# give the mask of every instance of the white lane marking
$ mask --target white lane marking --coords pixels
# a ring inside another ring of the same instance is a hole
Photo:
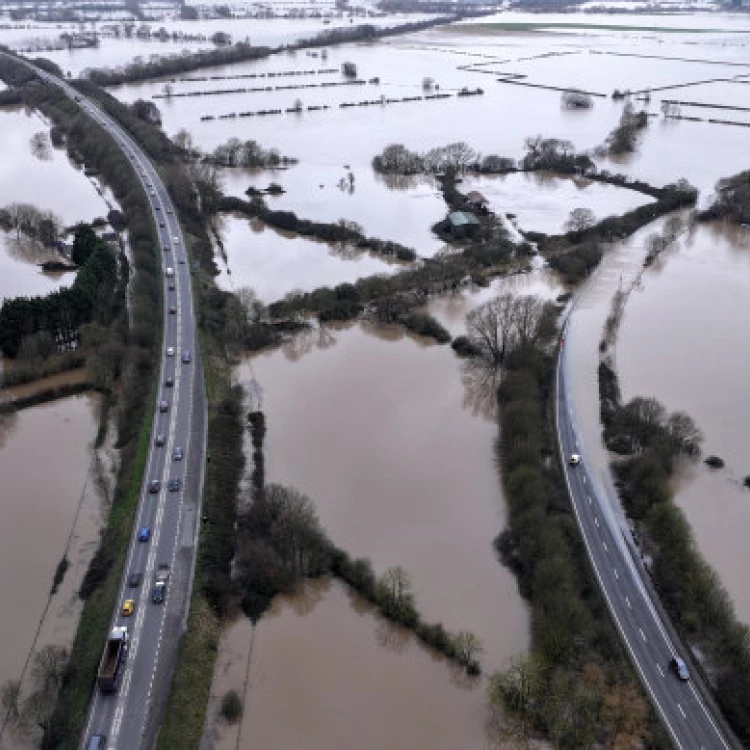
[[[602,541],[603,548],[606,554],[607,552],[608,554],[608,547],[605,541]],[[619,579],[619,576],[617,576],[617,572],[615,568],[615,574]]]
[[[587,495],[588,504],[591,505],[592,503],[592,499],[590,495]]]
[[[587,484],[587,479],[585,473],[582,477],[583,483],[586,484]]]
[[[658,662],[656,665],[659,672],[662,677],[666,676],[662,667]]]
[[[626,604],[628,608],[632,610],[632,606],[628,596],[626,596],[625,599]]]
[[[677,707],[680,712],[685,719],[687,718],[686,715],[686,714],[680,703],[676,703]]]
[[[632,647],[629,639],[602,579],[597,562],[592,552],[592,548],[581,518],[570,483],[567,472],[563,472],[569,494],[573,500],[572,505],[581,534],[597,580],[619,632],[642,681],[647,690],[678,750],[682,750],[683,747],[670,721],[654,691]],[[556,377],[558,395],[560,392],[560,384],[562,368],[562,358],[559,356]],[[563,445],[559,429],[559,421],[560,399],[557,398],[557,409],[556,430],[558,438],[558,444]]]
[[[639,627],[639,632],[644,642],[647,642],[647,639],[645,634],[642,628]]]
[[[597,527],[598,529],[599,525],[599,521],[597,516],[595,516],[594,519],[595,524]]]
[[[616,568],[613,569],[613,570],[616,580],[619,580],[619,574]]]

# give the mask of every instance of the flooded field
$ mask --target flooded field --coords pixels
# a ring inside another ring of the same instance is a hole
[[[699,227],[644,275],[642,290],[631,295],[623,320],[617,353],[623,396],[627,399],[635,395],[653,395],[670,410],[683,410],[692,416],[705,435],[704,452],[721,456],[728,466],[717,472],[702,465],[692,468],[679,480],[676,501],[684,509],[705,559],[715,568],[734,601],[738,615],[745,622],[750,624],[750,592],[745,581],[750,558],[745,534],[750,522],[750,492],[742,487],[744,477],[750,475],[750,461],[747,454],[747,426],[750,422],[750,401],[747,397],[747,352],[744,344],[750,337],[750,232],[714,225]]]
[[[489,209],[499,214],[514,214],[520,229],[553,234],[565,232],[565,223],[571,211],[584,207],[590,209],[599,221],[606,216],[622,214],[651,201],[649,197],[637,192],[583,179],[560,177],[550,173],[539,172],[525,174],[519,173],[502,176],[470,177],[465,178],[460,188],[464,193],[474,189],[480,192],[489,200]]]
[[[0,599],[8,604],[0,621],[0,684],[19,677],[45,607],[56,567],[62,558],[75,521],[74,540],[65,581],[53,600],[53,615],[45,625],[40,642],[69,644],[74,633],[80,604],[69,582],[81,579],[87,560],[96,545],[101,513],[100,501],[95,493],[85,492],[91,459],[91,445],[98,422],[98,397],[82,395],[24,410],[4,420],[0,426],[0,504],[4,520],[0,528],[0,546],[3,564],[0,568]]]
[[[45,147],[32,154],[31,138],[38,133],[48,134],[49,126],[38,116],[19,108],[0,108],[0,131],[3,135],[3,167],[0,171],[0,208],[12,203],[28,203],[43,211],[51,211],[61,219],[64,226],[69,226],[80,220],[91,220],[100,216],[106,217],[109,207],[90,180],[72,167],[64,151],[52,148],[47,137]],[[46,260],[59,259],[56,254],[13,234],[0,231],[0,297],[44,294],[61,285],[72,283],[72,274],[45,273],[36,265]]]
[[[347,593],[339,583],[316,583],[293,600],[277,600],[273,612],[265,617],[254,632],[245,618],[231,626],[222,637],[209,710],[209,723],[201,750],[261,750],[274,747],[291,749],[317,747],[333,750],[356,747],[365,750],[381,750],[385,747],[483,750],[489,746],[485,731],[484,692],[482,682],[466,682],[441,658],[431,655],[418,645],[409,634],[386,623],[371,612],[370,606]],[[232,688],[245,695],[243,717],[239,726],[230,726],[216,717],[221,696]],[[252,639],[252,655],[248,666],[249,645]]]
[[[363,276],[391,273],[398,266],[388,264],[369,254],[347,247],[340,247],[299,236],[282,233],[257,221],[250,221],[244,217],[224,216],[221,221],[221,232],[227,263],[218,254],[216,260],[222,272],[215,280],[219,287],[229,291],[249,286],[255,290],[262,301],[272,302],[295,290],[309,291],[320,286],[352,282]]]

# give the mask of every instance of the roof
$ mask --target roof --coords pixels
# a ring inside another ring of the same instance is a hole
[[[449,214],[448,217],[449,222],[455,227],[471,225],[480,225],[478,220],[472,213],[460,211],[456,211]]]
[[[486,203],[488,202],[487,198],[477,191],[470,191],[466,196],[467,200],[474,203]]]

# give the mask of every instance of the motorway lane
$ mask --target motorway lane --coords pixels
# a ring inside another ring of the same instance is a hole
[[[107,750],[153,747],[167,696],[189,600],[199,525],[205,451],[205,400],[201,361],[197,346],[189,265],[182,234],[171,200],[155,169],[127,133],[73,88],[45,72],[35,69],[43,80],[59,87],[110,132],[132,162],[148,195],[161,247],[162,272],[169,266],[175,270],[172,279],[164,276],[163,316],[164,322],[158,392],[148,457],[126,566],[122,577],[120,594],[110,627],[126,624],[131,634],[129,653],[118,694],[102,695],[95,684],[81,747],[95,734],[107,735]],[[152,604],[151,595],[155,570],[162,562],[171,566],[165,604]],[[144,573],[140,588],[127,588],[127,574],[137,571]],[[127,598],[135,599],[135,611],[131,617],[120,616],[121,603]],[[136,531],[143,526],[151,529],[151,540],[138,543]],[[147,492],[150,479],[161,479],[161,490],[157,495]],[[170,478],[181,478],[182,489],[171,493],[166,486]],[[157,447],[153,441],[157,433],[167,435],[165,446]],[[165,398],[170,406],[165,414],[158,411],[158,401]],[[173,461],[173,449],[179,446],[183,451],[183,461]],[[182,351],[190,351],[192,362],[184,363],[181,358]],[[168,389],[164,384],[167,377],[174,377],[174,386]],[[168,312],[169,305],[177,305],[176,315]],[[167,347],[174,347],[174,356],[166,356]]]
[[[623,642],[645,688],[677,748],[688,750],[722,750],[734,746],[722,733],[693,683],[697,676],[693,674],[688,682],[681,682],[669,665],[672,656],[679,655],[650,599],[617,524],[605,509],[609,507],[586,464],[585,448],[577,437],[574,417],[566,386],[567,352],[563,344],[557,367],[556,411],[559,446],[564,460],[565,474],[579,527],[597,578]],[[579,453],[583,458],[579,465],[571,466],[567,460],[572,453]]]

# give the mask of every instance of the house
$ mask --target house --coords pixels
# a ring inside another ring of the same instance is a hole
[[[448,215],[446,231],[451,236],[456,239],[461,239],[473,236],[479,229],[480,223],[474,214],[466,211],[454,211]]]
[[[470,207],[476,210],[486,211],[489,203],[487,198],[477,191],[470,191],[466,196],[466,200]]]

